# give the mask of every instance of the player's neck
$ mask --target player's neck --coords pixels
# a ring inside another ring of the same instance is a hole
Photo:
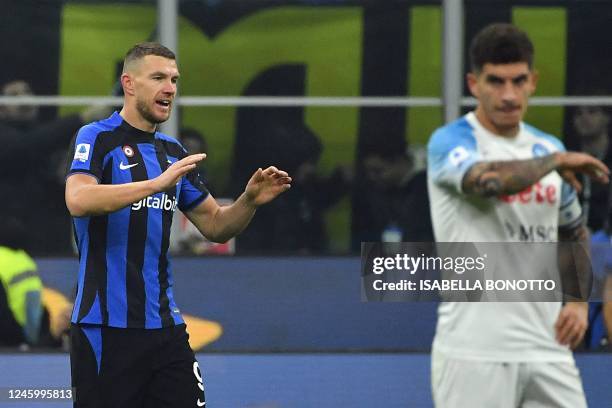
[[[502,137],[511,139],[517,136],[520,130],[520,125],[504,127],[501,127],[494,124],[487,115],[485,111],[479,105],[475,112],[476,117],[478,121],[485,129],[494,134]]]
[[[120,116],[130,125],[135,128],[147,132],[152,133],[156,131],[156,125],[143,118],[136,110],[127,108],[125,105],[120,112]]]

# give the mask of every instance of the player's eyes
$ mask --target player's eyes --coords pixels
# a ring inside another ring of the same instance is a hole
[[[525,77],[520,77],[522,78],[518,78],[514,80],[513,79],[513,84],[517,86],[519,86],[525,84],[527,82],[527,78]]]

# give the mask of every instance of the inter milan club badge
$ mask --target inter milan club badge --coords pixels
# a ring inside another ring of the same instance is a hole
[[[134,155],[134,151],[133,148],[127,145],[124,145],[122,149],[124,153],[127,157],[131,157]]]

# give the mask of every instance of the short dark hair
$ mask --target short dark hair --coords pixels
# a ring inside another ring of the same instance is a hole
[[[473,39],[470,46],[470,63],[472,72],[480,72],[486,63],[497,64],[504,64],[526,62],[531,70],[533,64],[534,48],[533,44],[526,33],[515,26],[507,23],[495,23],[487,26],[480,31]]]
[[[127,52],[124,61],[124,69],[128,64],[132,62],[143,58],[148,55],[160,56],[169,59],[175,60],[176,57],[173,51],[159,43],[155,42],[143,42],[135,45]]]

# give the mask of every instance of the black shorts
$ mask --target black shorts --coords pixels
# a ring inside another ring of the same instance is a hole
[[[83,408],[104,408],[199,407],[204,406],[204,387],[198,363],[188,343],[188,335],[183,325],[160,329],[128,329],[72,324],[71,329],[71,370],[74,401],[74,407]]]

